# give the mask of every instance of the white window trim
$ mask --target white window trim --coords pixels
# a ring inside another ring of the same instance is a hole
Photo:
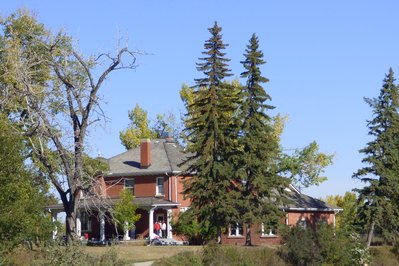
[[[235,232],[234,236],[232,233],[232,225],[229,226],[229,237],[244,237],[242,236],[244,235],[240,234],[239,225],[238,227],[239,223],[236,223]],[[243,227],[241,225],[241,227],[243,231]]]
[[[164,193],[160,193],[159,191],[158,180],[161,179],[163,180],[162,185],[164,192],[165,190],[164,184],[165,180],[164,177],[156,177],[156,196],[164,196]]]
[[[308,223],[306,219],[304,218],[300,219],[299,221],[299,218],[296,225],[302,227],[303,229],[307,229],[308,225]],[[299,224],[302,223],[304,224]]]
[[[186,212],[190,207],[180,207],[180,213]]]
[[[132,191],[134,195],[135,180],[134,178],[127,178],[125,179],[124,180],[124,186],[125,190],[127,188],[129,189],[132,190]],[[133,187],[129,186],[128,187],[126,185],[126,181],[128,181],[129,180],[133,180]]]
[[[261,236],[264,237],[277,237],[277,235],[272,232],[272,229],[270,229],[266,231],[265,232],[265,227],[263,222],[261,225]]]
[[[81,232],[85,232],[84,233],[88,232],[92,232],[92,226],[91,215],[90,215],[86,212],[81,212],[80,216],[81,228]],[[82,228],[86,227],[85,228],[85,229]]]

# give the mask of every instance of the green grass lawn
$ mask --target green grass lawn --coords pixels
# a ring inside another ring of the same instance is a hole
[[[200,251],[204,248],[201,246],[142,246],[122,245],[118,245],[114,247],[118,253],[118,257],[123,260],[129,262],[135,262],[152,261],[173,256],[183,252],[195,252]],[[88,253],[93,255],[100,256],[107,252],[110,247],[84,247],[84,251]]]
[[[372,259],[371,265],[374,266],[394,266],[399,265],[399,260],[394,255],[391,251],[392,247],[390,246],[374,246],[376,247],[371,247]]]
[[[161,265],[193,265],[193,261],[195,265],[202,265],[201,254],[205,249],[201,246],[144,246],[118,245],[113,247],[118,255],[118,259],[121,259],[128,264],[135,262],[152,261],[157,261],[156,264]],[[247,265],[264,265],[265,260],[271,262],[267,265],[285,265],[278,257],[276,253],[277,248],[274,245],[273,248],[233,246],[223,246],[222,250],[218,252],[207,249],[208,256],[217,263],[214,265],[241,265],[240,262],[247,261]],[[392,252],[390,246],[378,246],[371,248],[373,258],[370,266],[399,266],[399,262]],[[42,257],[42,252],[39,248],[31,251],[22,247],[14,252],[10,257],[12,265],[31,265],[32,262]],[[85,246],[81,249],[86,253],[98,257],[100,257],[109,252],[112,247],[87,247]]]

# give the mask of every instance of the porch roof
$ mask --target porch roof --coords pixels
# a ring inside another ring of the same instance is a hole
[[[167,207],[173,208],[178,206],[181,204],[171,201],[163,199],[165,198],[153,197],[136,197],[133,202],[139,208]],[[85,198],[79,200],[79,208],[87,207],[89,208],[94,207],[98,208],[100,206],[109,206],[109,207],[113,206],[118,202],[119,198],[115,198],[95,199]],[[64,211],[63,204],[52,204],[54,205],[49,205],[44,208],[51,211],[61,212]]]

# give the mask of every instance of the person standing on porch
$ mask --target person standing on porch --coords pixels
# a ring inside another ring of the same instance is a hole
[[[167,238],[166,231],[167,227],[165,221],[163,221],[161,227],[162,232],[162,236],[163,238]]]
[[[160,231],[162,230],[160,230],[161,228],[160,224],[157,220],[154,225],[154,233],[159,236],[160,235]]]

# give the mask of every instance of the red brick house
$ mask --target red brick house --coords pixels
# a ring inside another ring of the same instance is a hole
[[[140,147],[132,149],[108,159],[109,172],[100,177],[98,192],[107,204],[111,206],[115,204],[122,189],[127,188],[131,190],[135,197],[135,202],[138,206],[137,213],[141,213],[141,218],[136,224],[135,232],[124,237],[145,238],[154,230],[153,226],[156,221],[165,221],[167,225],[167,238],[176,238],[171,227],[171,220],[181,212],[187,210],[191,202],[183,196],[183,171],[179,165],[185,157],[181,146],[169,139],[142,140]],[[289,225],[313,226],[318,220],[323,220],[329,224],[335,224],[335,215],[340,209],[334,208],[321,201],[300,193],[291,185],[287,190],[292,200],[291,204],[283,208],[286,215],[285,223]],[[89,216],[83,207],[84,196],[76,222],[77,235],[102,240],[116,236],[115,225],[107,215],[107,211],[102,212],[95,209]],[[273,230],[265,229],[261,225],[252,227],[252,244],[278,243],[280,239]],[[222,243],[231,244],[244,244],[245,228],[237,224],[227,229],[228,233],[223,236]],[[54,215],[62,211],[62,205],[48,206]],[[92,201],[89,205],[97,205]]]

